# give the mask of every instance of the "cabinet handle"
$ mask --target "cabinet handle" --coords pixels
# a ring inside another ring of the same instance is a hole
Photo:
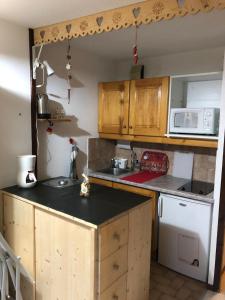
[[[188,206],[187,205],[183,203],[179,203],[180,206],[184,207]]]
[[[133,127],[131,126],[129,126],[129,129],[133,129]]]
[[[119,241],[120,241],[120,236],[116,231],[113,235],[113,239]]]
[[[112,299],[114,300],[118,300],[120,298],[115,294],[113,294]]]
[[[119,270],[119,265],[116,263],[113,264],[113,269],[115,270]]]
[[[163,199],[160,197],[158,201],[158,217],[162,218],[160,217],[162,217],[163,209]]]
[[[120,101],[120,104],[124,104],[124,100],[122,98]]]
[[[124,125],[123,128],[126,129],[126,125]]]

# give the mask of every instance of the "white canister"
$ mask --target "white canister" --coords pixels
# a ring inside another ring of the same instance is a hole
[[[25,188],[29,188],[34,186],[36,184],[37,180],[35,176],[35,171],[36,155],[22,155],[17,157],[18,170],[17,177],[17,182],[18,186]]]
[[[119,168],[122,169],[126,169],[128,165],[128,159],[124,158],[119,158],[119,162],[118,165],[119,163]]]

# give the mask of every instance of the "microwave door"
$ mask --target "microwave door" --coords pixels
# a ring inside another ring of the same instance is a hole
[[[173,117],[172,124],[171,129],[172,127],[172,132],[181,133],[190,133],[201,134],[202,132],[202,128],[203,128],[201,120],[203,119],[203,116],[201,110],[196,111],[198,110],[193,111],[189,110],[191,111],[180,111],[174,112]]]

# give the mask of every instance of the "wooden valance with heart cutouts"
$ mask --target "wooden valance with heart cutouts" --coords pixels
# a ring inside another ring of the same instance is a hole
[[[132,26],[137,26],[141,24],[147,24],[152,22],[171,19],[176,16],[183,16],[196,14],[200,12],[208,12],[214,9],[225,9],[225,0],[146,0],[146,1],[131,5],[111,10],[105,11],[92,15],[56,24],[34,29],[34,41],[35,45],[45,44],[64,40],[65,39],[77,38],[83,36],[115,30]]]

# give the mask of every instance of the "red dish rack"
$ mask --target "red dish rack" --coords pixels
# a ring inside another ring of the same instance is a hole
[[[140,172],[137,173],[132,175],[126,176],[120,179],[124,180],[138,183],[142,183],[161,176],[167,174],[167,172],[169,168],[169,161],[168,157],[165,153],[153,151],[144,151],[141,158],[140,165]]]

